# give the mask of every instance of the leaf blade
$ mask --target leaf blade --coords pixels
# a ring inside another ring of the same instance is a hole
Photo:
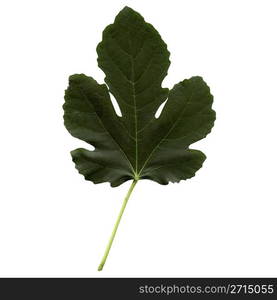
[[[113,187],[129,179],[149,179],[163,184],[185,180],[194,176],[196,171],[201,167],[206,158],[201,151],[188,149],[190,145],[206,136],[212,129],[216,115],[212,108],[213,98],[207,85],[201,77],[193,77],[176,84],[170,91],[162,86],[162,82],[167,73],[170,62],[168,49],[166,45],[152,25],[144,21],[143,17],[130,8],[126,7],[116,16],[114,23],[105,28],[102,40],[97,47],[98,59],[98,65],[105,72],[105,84],[100,85],[93,79],[82,74],[71,75],[69,86],[65,96],[65,125],[72,135],[93,145],[96,149],[92,151],[81,149],[72,152],[73,159],[79,172],[95,183],[109,181]],[[113,93],[123,116],[117,116],[112,105],[109,93]],[[154,118],[157,108],[168,98],[158,119]],[[84,163],[89,166],[86,171],[83,167]],[[157,174],[158,170],[164,174]],[[78,88],[80,93],[76,96]],[[93,172],[99,176],[93,176]]]

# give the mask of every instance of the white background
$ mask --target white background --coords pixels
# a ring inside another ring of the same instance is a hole
[[[1,130],[0,167],[0,276],[88,276],[92,277],[143,276],[277,276],[277,217],[277,194],[276,190],[277,150],[277,82],[276,1],[224,1],[220,0],[162,1],[137,0],[133,1],[106,0],[22,1],[7,0],[0,3],[0,77],[1,87],[0,126]],[[106,184],[96,185],[86,181],[75,170],[69,152],[77,147],[90,147],[69,135],[64,127],[62,117],[63,94],[70,74],[83,72],[103,83],[104,75],[97,66],[95,49],[105,26],[113,22],[114,17],[126,4],[141,13],[145,19],[156,27],[166,42],[171,53],[171,67],[163,85],[169,87],[185,78],[195,75],[203,76],[214,95],[214,108],[217,112],[217,119],[212,134],[192,147],[201,150],[208,156],[204,166],[193,179],[177,184],[162,186],[150,181],[139,182],[128,204],[104,270],[100,274],[97,269],[124,196],[129,186],[130,181],[115,189]]]

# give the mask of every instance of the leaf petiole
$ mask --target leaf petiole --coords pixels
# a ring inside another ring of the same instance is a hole
[[[111,235],[108,243],[104,254],[100,264],[98,268],[98,272],[102,270],[104,266],[110,250],[114,239],[119,225],[123,214],[128,201],[134,188],[138,181],[136,178],[132,183],[125,197],[121,208],[115,224]]]

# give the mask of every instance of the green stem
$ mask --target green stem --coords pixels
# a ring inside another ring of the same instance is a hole
[[[107,258],[112,245],[114,239],[119,225],[121,219],[128,201],[133,190],[138,181],[138,180],[134,179],[130,187],[126,196],[125,197],[121,208],[115,224],[111,235],[108,243],[104,254],[101,262],[98,268],[98,271],[101,271],[103,268]]]

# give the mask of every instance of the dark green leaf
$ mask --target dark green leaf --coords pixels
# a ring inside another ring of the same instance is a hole
[[[98,65],[104,71],[106,84],[99,84],[93,79],[83,74],[77,74],[70,77],[68,88],[65,95],[64,114],[65,126],[73,136],[85,141],[96,148],[92,151],[77,149],[71,152],[73,159],[79,172],[95,183],[110,182],[112,186],[117,186],[130,179],[150,179],[161,184],[183,180],[193,177],[195,173],[202,165],[206,157],[201,151],[189,149],[191,144],[203,138],[211,131],[215,118],[215,112],[211,109],[213,98],[208,87],[201,77],[193,77],[176,84],[171,91],[161,87],[162,82],[167,73],[170,62],[167,47],[153,26],[145,22],[141,15],[126,6],[117,16],[114,22],[104,30],[102,42],[97,46],[98,60]],[[110,98],[109,92],[113,94],[121,110],[122,118],[116,114]],[[168,99],[159,118],[155,118],[156,111],[166,99]]]

